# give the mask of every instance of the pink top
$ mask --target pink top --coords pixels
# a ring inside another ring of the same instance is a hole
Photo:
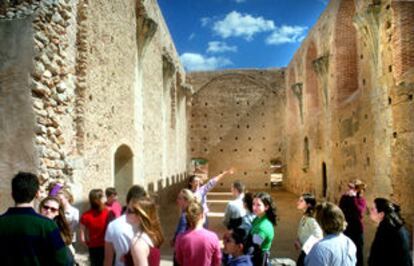
[[[107,204],[106,202],[107,209],[112,212],[115,218],[117,218],[121,216],[122,212],[122,207],[120,203],[116,200],[110,204]]]
[[[181,234],[179,234],[175,243],[176,261],[182,266],[211,266],[221,266],[221,253],[219,244],[219,240],[216,234],[206,229],[202,228],[200,229],[192,230],[188,230]]]

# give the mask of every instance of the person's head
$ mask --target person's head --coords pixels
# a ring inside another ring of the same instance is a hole
[[[259,217],[263,217],[265,214],[270,221],[274,226],[276,223],[276,207],[271,196],[268,193],[264,192],[259,192],[254,195],[253,202],[253,212]]]
[[[131,224],[140,227],[142,231],[146,233],[151,239],[156,247],[160,247],[164,239],[161,228],[159,217],[157,211],[156,203],[149,197],[143,197],[139,198],[132,198],[128,204],[127,211],[127,221]]]
[[[31,203],[34,199],[39,190],[39,181],[36,175],[30,173],[24,172],[20,172],[14,176],[12,180],[12,197],[16,204]]]
[[[404,224],[404,221],[400,215],[400,207],[387,199],[383,198],[376,198],[371,208],[370,209],[370,217],[374,222],[378,224],[384,221],[390,224],[395,227],[399,228],[400,227]]]
[[[344,231],[346,227],[346,222],[345,217],[341,209],[336,205],[330,202],[324,202],[317,205],[315,209],[315,217],[325,234],[338,234]]]
[[[62,215],[64,216],[64,211],[63,206],[57,197],[49,196],[48,196],[42,200],[39,205],[39,213],[44,216],[47,217],[52,220],[56,218],[57,216]]]
[[[70,205],[73,204],[74,200],[72,193],[70,192],[68,188],[62,188],[57,194],[57,196],[64,206]]]
[[[117,192],[115,188],[113,187],[109,187],[105,189],[105,194],[108,205],[109,204],[113,203],[116,200],[117,196]]]
[[[309,216],[313,216],[314,211],[316,204],[316,200],[314,196],[312,194],[308,193],[303,193],[302,196],[300,196],[297,202],[297,209],[303,211],[305,215]]]
[[[358,195],[360,195],[364,192],[366,188],[366,184],[362,182],[362,181],[358,179],[354,179],[348,183],[348,188],[353,191]]]
[[[128,191],[126,197],[126,201],[127,205],[132,199],[138,199],[149,196],[147,194],[147,193],[143,187],[139,185],[133,185]]]
[[[197,201],[192,201],[188,206],[186,210],[186,218],[189,228],[194,229],[199,223],[203,223],[204,221],[204,211],[202,205]]]
[[[237,257],[243,255],[244,253],[245,246],[246,242],[245,243],[246,238],[246,234],[244,230],[239,228],[237,228],[232,230],[228,236],[224,239],[224,251],[228,254],[232,255],[233,257]]]
[[[233,182],[231,186],[231,191],[234,197],[235,196],[239,196],[239,195],[244,193],[245,187],[242,183],[241,181],[237,180]]]
[[[177,201],[177,204],[181,210],[185,210],[191,202],[195,200],[195,197],[192,191],[188,189],[182,189],[177,196],[176,203]]]
[[[199,176],[195,175],[193,175],[189,177],[188,185],[188,189],[189,189],[194,192],[195,191],[199,188],[201,184],[201,180]]]
[[[243,202],[244,208],[250,212],[251,213],[253,213],[253,194],[249,192],[247,194],[246,192],[243,198]]]
[[[89,193],[89,201],[91,209],[98,211],[102,211],[105,208],[104,203],[105,199],[103,190],[101,189],[92,189]]]
[[[55,221],[58,227],[62,237],[66,245],[71,244],[72,240],[72,234],[70,228],[68,224],[65,216],[64,207],[62,203],[58,197],[48,196],[42,200],[39,205],[39,213],[44,216]]]

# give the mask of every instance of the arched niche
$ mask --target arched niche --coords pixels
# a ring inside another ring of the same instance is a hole
[[[124,145],[119,146],[116,151],[114,155],[114,179],[115,187],[118,193],[121,203],[125,202],[124,196],[125,197],[129,188],[133,185],[133,153],[131,149],[127,145],[123,144]]]
[[[338,103],[341,103],[354,93],[358,88],[358,77],[357,54],[357,39],[356,30],[353,24],[353,18],[355,14],[355,5],[354,0],[341,1],[341,2],[337,16],[335,27],[334,46],[336,50],[334,54],[335,60],[336,86],[336,98]]]

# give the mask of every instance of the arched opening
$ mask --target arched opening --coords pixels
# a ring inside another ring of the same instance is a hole
[[[327,197],[327,169],[326,164],[324,161],[322,164],[322,197],[325,198]]]
[[[341,1],[339,10],[337,17],[335,28],[334,47],[336,48],[335,57],[336,88],[336,98],[338,103],[342,102],[354,93],[358,88],[358,80],[357,73],[358,75],[357,56],[357,41],[356,30],[353,24],[353,19],[355,12],[355,4],[353,0]]]
[[[130,148],[126,145],[121,145],[115,153],[114,158],[114,175],[115,187],[118,193],[119,198],[120,202],[125,202],[125,196],[128,190],[133,184],[133,154]]]
[[[317,50],[315,45],[313,41],[309,46],[307,51],[306,60],[306,82],[305,86],[306,92],[306,100],[308,112],[309,114],[311,110],[316,109],[317,109],[319,104],[319,96],[318,83],[316,73],[314,68],[313,63],[317,58]]]

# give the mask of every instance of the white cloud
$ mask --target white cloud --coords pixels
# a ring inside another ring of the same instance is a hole
[[[245,2],[247,0],[233,0],[234,2],[239,3]]]
[[[300,42],[305,38],[305,34],[307,29],[307,27],[297,26],[290,26],[284,25],[276,28],[273,32],[266,40],[266,44],[273,45],[277,45],[287,43],[293,43]]]
[[[183,53],[180,57],[182,63],[186,69],[186,70],[191,71],[199,71],[214,70],[219,68],[222,67],[233,64],[229,59],[222,57],[204,57],[203,55],[195,53]]]
[[[196,34],[195,33],[191,33],[188,38],[189,41],[193,40],[195,38]]]
[[[219,35],[223,38],[233,37],[242,37],[248,40],[252,40],[254,34],[261,32],[270,31],[275,28],[274,22],[271,20],[266,20],[262,17],[254,17],[248,14],[241,14],[236,11],[232,11],[222,20],[215,22],[213,26],[213,30]]]
[[[237,46],[228,46],[226,42],[216,41],[212,41],[208,43],[208,45],[207,52],[211,53],[215,53],[232,52],[236,52],[237,50]]]
[[[211,21],[211,18],[207,17],[203,17],[199,20],[201,21],[201,25],[204,27],[208,25]]]

